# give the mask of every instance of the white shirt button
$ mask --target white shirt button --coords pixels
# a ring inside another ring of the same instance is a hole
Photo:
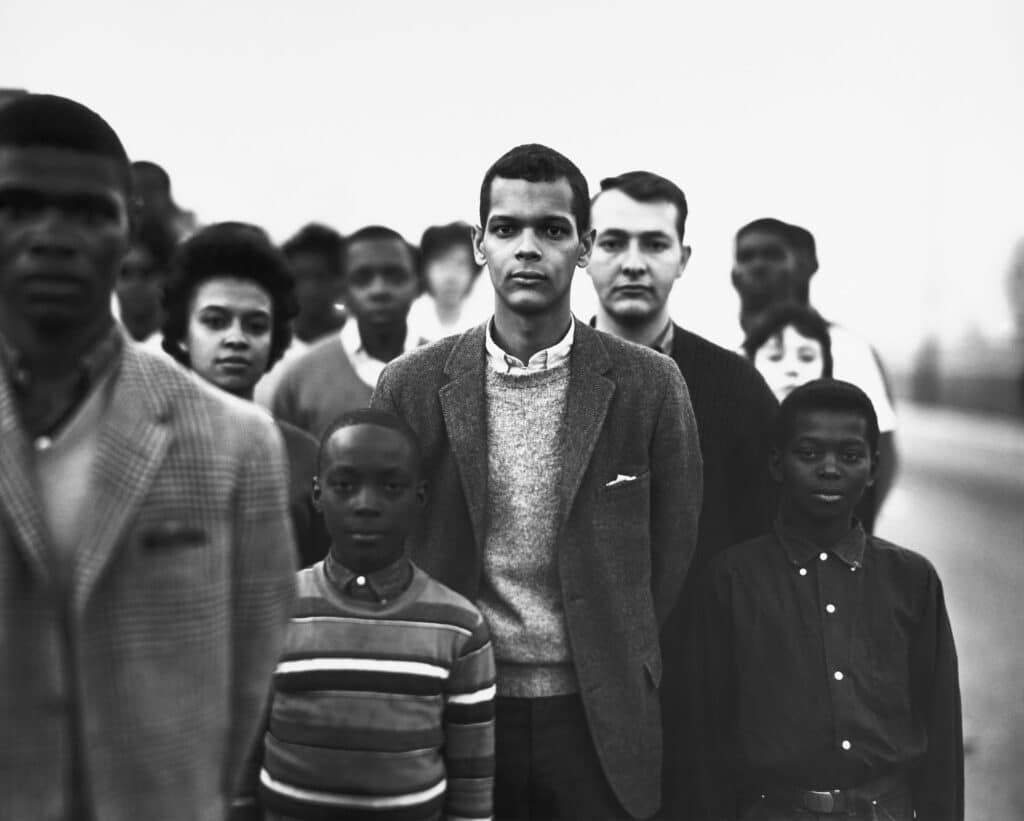
[[[847,751],[851,749],[851,744],[849,740],[844,739],[841,743],[842,749]]]
[[[802,576],[806,576],[808,572],[806,568],[800,568],[799,571],[799,575]]]
[[[355,581],[357,585],[362,586],[366,584],[366,577],[361,575],[356,577]]]
[[[819,554],[819,559],[822,561],[826,561],[828,557],[828,556],[827,552],[823,552]]]
[[[840,671],[836,671],[835,670],[834,675],[835,680],[840,681],[844,680],[844,674]]]
[[[52,445],[52,439],[47,436],[41,436],[36,439],[34,444],[36,449],[41,451],[49,449]]]
[[[836,608],[834,604],[830,603],[826,605],[826,611],[830,614],[832,614],[836,612]]]
[[[856,572],[857,568],[856,566],[851,566],[850,568],[851,572]]]

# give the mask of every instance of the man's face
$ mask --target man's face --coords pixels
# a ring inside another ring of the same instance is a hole
[[[773,477],[781,484],[781,509],[787,520],[799,526],[802,522],[811,526],[824,522],[850,518],[864,490],[874,482],[876,460],[867,438],[867,423],[863,416],[854,411],[821,409],[798,413],[785,448],[773,452],[771,469]]]
[[[737,240],[732,280],[734,286],[746,304],[755,308],[763,308],[789,299],[792,295],[797,273],[797,258],[795,252],[774,232],[753,230],[744,234]]]
[[[638,202],[617,189],[600,194],[593,206],[593,218],[596,237],[594,250],[587,270],[604,309],[613,319],[626,324],[640,323],[662,312],[675,281],[682,275],[690,255],[690,249],[682,244],[676,228],[677,206],[670,202]]]
[[[115,160],[79,152],[47,147],[1,147],[0,152],[0,312],[10,318],[16,317],[42,333],[60,333],[101,324],[110,315],[110,296],[129,243],[128,199]]]
[[[406,539],[425,500],[425,487],[419,476],[412,447],[402,434],[392,429],[372,424],[359,424],[337,429],[326,444],[314,489],[314,502],[323,515],[335,558],[349,569],[360,572],[371,572],[393,563],[402,555]]]
[[[122,322],[134,339],[143,341],[160,327],[161,296],[165,273],[157,265],[147,247],[136,245],[131,248],[125,257],[115,286]]]
[[[350,244],[346,250],[346,267],[344,277],[344,295],[347,308],[360,324],[375,326],[391,326],[404,322],[413,301],[418,294],[419,285],[412,254],[404,242],[396,239],[364,239]]]
[[[568,309],[571,281],[576,267],[586,267],[593,244],[593,231],[579,237],[572,210],[572,193],[568,180],[562,178],[553,182],[533,182],[498,177],[492,181],[490,210],[485,227],[474,229],[474,244],[477,263],[488,267],[497,298],[496,311],[503,307],[513,313],[523,315],[548,314]]]
[[[298,320],[329,318],[337,313],[334,305],[341,297],[341,285],[340,278],[336,272],[332,271],[328,260],[324,254],[310,251],[300,251],[291,255],[289,260],[295,277],[295,294],[299,312]]]

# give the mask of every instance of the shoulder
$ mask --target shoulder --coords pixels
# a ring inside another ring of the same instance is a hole
[[[311,370],[317,370],[332,362],[336,361],[339,356],[344,356],[344,351],[338,333],[334,332],[310,344],[304,351],[284,362],[280,363],[284,368],[281,379],[282,381],[294,379],[294,374],[303,374]]]
[[[938,577],[937,571],[931,561],[918,552],[872,535],[867,535],[865,544],[880,571],[900,576],[910,582],[919,584]]]
[[[760,403],[769,398],[775,405],[774,398],[760,374],[750,362],[738,353],[727,349],[676,325],[672,357],[679,367],[688,384],[712,387],[718,392],[729,394],[740,401],[749,400]]]
[[[486,631],[487,625],[481,612],[472,601],[453,590],[414,564],[415,573],[422,577],[423,581],[418,600],[419,604],[427,608],[435,620],[471,632]]]
[[[646,382],[653,378],[679,381],[679,370],[670,358],[647,347],[628,341],[578,322],[576,331],[577,337],[576,344],[582,343],[583,350],[596,349],[603,352],[609,358],[614,378],[618,381],[627,381],[634,380]]]
[[[471,361],[474,354],[483,357],[483,336],[479,326],[460,335],[447,337],[418,347],[404,353],[392,361],[384,368],[378,386],[413,385],[421,386],[434,384],[443,380],[443,374],[455,354],[462,361]]]
[[[770,532],[735,544],[717,554],[709,563],[707,574],[716,576],[757,575],[761,572],[761,568],[777,556],[778,543],[774,534]]]

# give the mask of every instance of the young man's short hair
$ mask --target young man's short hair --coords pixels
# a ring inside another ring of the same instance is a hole
[[[345,428],[360,425],[371,425],[394,430],[401,434],[410,445],[414,465],[418,475],[421,467],[422,449],[419,438],[413,429],[404,419],[389,411],[371,408],[362,408],[346,412],[330,423],[321,438],[317,458],[317,473],[321,472],[323,460],[328,442],[337,431]]]
[[[151,257],[156,271],[164,274],[168,269],[177,245],[177,239],[173,230],[167,221],[150,215],[144,215],[139,220],[132,233],[132,246],[146,250]]]
[[[774,445],[780,449],[784,448],[794,432],[797,417],[802,413],[817,411],[847,411],[858,414],[864,418],[866,425],[866,437],[872,452],[877,451],[879,436],[877,416],[871,401],[861,389],[850,383],[833,379],[825,378],[810,382],[796,388],[783,400],[776,418],[774,433]]]
[[[747,234],[754,232],[767,233],[775,236],[783,242],[787,247],[796,252],[797,248],[794,242],[794,237],[789,224],[774,218],[765,217],[754,220],[741,227],[736,233],[735,241],[738,245],[741,238]]]
[[[356,243],[362,241],[397,241],[403,244],[408,251],[412,265],[413,272],[419,275],[420,266],[419,249],[407,241],[399,232],[385,226],[377,225],[370,225],[361,228],[346,238],[343,245],[343,252],[341,256],[341,271],[343,275],[348,272],[347,251]]]
[[[99,114],[78,102],[60,96],[44,94],[27,94],[16,98],[0,107],[0,147],[30,148],[41,147],[81,152],[112,160],[116,164],[124,193],[130,196],[132,185],[129,161],[124,146],[114,130]]]
[[[281,249],[289,259],[293,259],[296,255],[304,253],[322,256],[327,262],[328,270],[335,276],[340,276],[345,239],[340,233],[326,225],[315,223],[309,223],[301,228],[297,233],[282,244]]]
[[[618,190],[635,201],[646,203],[657,202],[668,202],[675,205],[677,211],[676,228],[680,244],[684,241],[685,225],[688,214],[688,206],[684,192],[671,180],[651,172],[638,170],[603,179],[600,184],[601,192],[594,197],[593,203],[606,191]]]
[[[833,372],[833,360],[831,350],[831,337],[827,321],[811,307],[793,302],[785,302],[771,307],[756,318],[742,345],[747,358],[753,361],[757,352],[767,341],[790,325],[804,337],[818,341],[822,347],[823,363],[822,377],[831,377]]]
[[[188,354],[182,350],[180,344],[186,337],[191,303],[200,284],[223,275],[251,281],[265,290],[271,298],[272,308],[271,343],[267,369],[277,362],[291,343],[292,335],[291,321],[298,312],[294,292],[294,278],[288,261],[260,227],[244,223],[226,222],[207,226],[183,242],[172,259],[170,275],[165,285],[163,298],[164,318],[162,348],[185,366],[190,365]]]
[[[541,144],[524,144],[509,150],[492,165],[485,174],[480,191],[480,225],[485,228],[491,205],[491,191],[493,180],[497,178],[535,182],[555,182],[563,178],[567,180],[572,193],[572,212],[576,223],[577,233],[581,236],[591,229],[591,212],[589,188],[583,174],[573,162],[557,151]]]

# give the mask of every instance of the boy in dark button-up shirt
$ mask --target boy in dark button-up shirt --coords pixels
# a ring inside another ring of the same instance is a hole
[[[883,808],[892,818],[963,819],[963,752],[957,660],[939,578],[929,561],[914,552],[865,534],[851,512],[876,471],[877,422],[869,399],[852,384],[822,379],[791,393],[780,409],[771,471],[781,487],[779,517],[772,533],[729,549],[712,563],[702,585],[700,617],[693,643],[695,669],[703,672],[691,695],[701,768],[701,807],[706,818],[807,818],[807,813],[839,813],[873,819]]]

